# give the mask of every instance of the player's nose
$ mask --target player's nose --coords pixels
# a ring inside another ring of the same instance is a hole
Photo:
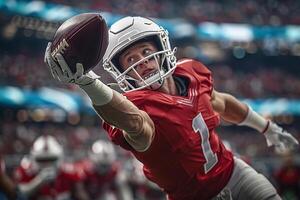
[[[138,64],[138,67],[141,68],[146,68],[148,66],[149,60],[148,59],[144,59],[146,58],[142,55],[140,55],[140,59],[138,60],[142,60],[141,63]]]

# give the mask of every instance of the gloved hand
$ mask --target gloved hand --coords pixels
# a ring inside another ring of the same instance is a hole
[[[57,176],[57,168],[55,167],[46,167],[48,168],[43,168],[39,173],[37,176],[41,181],[43,184],[51,182],[55,180]]]
[[[98,78],[100,78],[92,71],[91,71],[85,74],[83,74],[84,68],[83,70],[83,66],[81,63],[77,63],[76,66],[76,72],[74,75],[71,71],[68,65],[61,54],[58,53],[55,57],[57,59],[58,65],[54,60],[54,59],[51,55],[51,42],[49,42],[47,46],[44,58],[44,62],[47,64],[54,79],[56,79],[64,83],[74,83],[80,86],[83,86],[91,84]]]
[[[268,122],[270,123],[268,128],[264,134],[266,138],[267,144],[269,146],[270,146],[274,145],[276,153],[283,153],[285,152],[293,149],[296,148],[299,143],[295,137],[294,137],[289,133],[285,131],[280,127],[276,124],[272,122]]]

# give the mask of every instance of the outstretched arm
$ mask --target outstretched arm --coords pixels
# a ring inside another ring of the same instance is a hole
[[[94,108],[100,117],[105,121],[111,125],[123,130],[124,137],[129,144],[136,150],[141,152],[147,150],[151,143],[154,135],[154,130],[155,130],[153,122],[147,113],[143,111],[138,109],[135,105],[118,92],[111,89],[107,87],[107,90],[113,90],[112,100],[107,103],[102,105],[97,104],[97,96],[95,99],[91,98]],[[98,88],[93,88],[93,90],[99,90],[92,92],[88,89],[95,86],[89,86],[89,88],[81,87],[90,97],[93,96],[94,92],[99,94],[102,90]],[[98,82],[101,80],[95,80]]]
[[[131,102],[118,92],[113,90],[109,87],[100,81],[98,76],[92,71],[86,74],[83,74],[83,65],[77,62],[76,68],[77,70],[75,74],[72,73],[69,67],[61,54],[57,54],[56,57],[58,64],[56,63],[51,55],[50,50],[51,43],[49,43],[45,53],[45,61],[48,66],[53,77],[59,81],[66,83],[73,83],[78,85],[89,96],[96,111],[103,120],[116,127],[123,130],[124,137],[129,144],[137,151],[144,151],[148,149],[152,141],[154,133],[154,126],[153,122],[146,112],[140,110]]]
[[[277,152],[282,152],[288,150],[293,149],[299,144],[297,140],[289,133],[285,131],[275,123],[268,120],[263,117],[254,111],[250,107],[236,99],[236,98],[229,94],[217,92],[213,89],[211,102],[214,110],[219,113],[222,118],[227,121],[235,124],[244,126],[248,126],[255,129],[260,132],[263,133],[266,138],[268,146],[274,145]]]

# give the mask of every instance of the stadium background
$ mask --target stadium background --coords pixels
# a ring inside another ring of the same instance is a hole
[[[64,1],[60,0],[46,1],[24,1],[0,0],[0,153],[5,160],[10,173],[18,166],[22,157],[28,154],[34,139],[43,134],[52,134],[63,144],[67,160],[74,161],[83,158],[93,142],[100,138],[106,139],[105,133],[100,127],[101,122],[89,105],[89,100],[75,87],[71,85],[64,85],[53,80],[43,60],[44,51],[47,43],[51,39],[61,22],[74,15],[84,12],[96,11],[101,13],[110,25],[115,21],[125,15],[138,15],[150,17],[169,30],[173,45],[178,47],[177,58],[187,57],[199,59],[209,67],[213,72],[215,88],[220,91],[226,91],[247,102],[258,112],[272,119],[300,139],[300,2],[291,0],[283,1],[276,0],[222,1],[204,1],[188,0],[184,1],[152,0],[133,0],[129,1],[113,0],[108,1],[98,0],[78,1],[72,0]],[[256,169],[264,174],[279,188],[280,183],[275,175],[286,162],[287,156],[274,154],[272,148],[267,148],[264,137],[251,129],[225,124],[219,130],[221,137],[229,142],[236,153],[243,157]],[[300,166],[299,147],[296,152],[289,156],[296,164]],[[98,67],[94,70],[102,75],[103,81],[108,82],[113,81]],[[285,199],[300,199],[288,193]],[[122,150],[118,149],[120,160],[124,154]],[[300,179],[294,188],[300,188]]]

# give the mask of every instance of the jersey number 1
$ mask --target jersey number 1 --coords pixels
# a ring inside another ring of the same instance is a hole
[[[205,173],[207,173],[217,164],[218,160],[217,155],[212,151],[211,146],[209,142],[209,131],[205,122],[200,112],[193,120],[192,125],[195,132],[199,133],[199,134],[201,138],[201,146],[206,162],[204,165],[204,169]]]

